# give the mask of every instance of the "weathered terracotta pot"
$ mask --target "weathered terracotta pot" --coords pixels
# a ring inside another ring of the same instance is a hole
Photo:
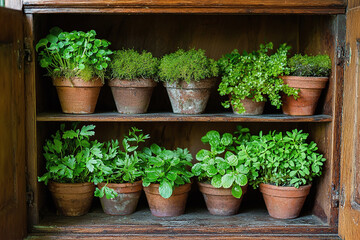
[[[151,212],[154,216],[161,217],[165,217],[178,216],[183,214],[185,210],[188,193],[191,189],[191,183],[188,183],[181,186],[175,188],[171,197],[167,199],[163,198],[159,193],[159,184],[151,184],[147,187],[144,187],[144,189],[146,196]]]
[[[205,111],[206,106],[212,89],[216,83],[216,78],[209,78],[199,81],[195,81],[188,83],[184,81],[169,83],[165,82],[164,85],[166,87],[170,100],[172,107],[174,113],[185,114],[199,114]]]
[[[100,90],[103,84],[100,78],[94,78],[89,81],[84,81],[80,78],[74,77],[76,78],[67,79],[63,77],[53,78],[53,85],[56,87],[62,110],[64,113],[81,114],[87,114],[94,113]]]
[[[299,97],[295,100],[293,96],[288,96],[285,94],[282,95],[283,106],[282,107],[284,114],[291,115],[314,115],[318,100],[321,94],[322,89],[325,88],[328,78],[326,77],[310,77],[288,76],[282,76],[283,81],[291,87],[295,88],[300,89]]]
[[[49,189],[51,193],[57,209],[60,213],[66,216],[80,216],[86,214],[90,209],[94,193],[95,187],[93,183],[63,183],[49,182]]]
[[[155,81],[151,79],[138,79],[130,80],[114,79],[108,82],[111,89],[115,102],[117,109],[119,113],[133,114],[146,113],[148,108],[153,90],[156,85]]]
[[[138,181],[134,183],[126,183],[120,184],[108,183],[107,186],[108,187],[115,190],[118,194],[117,198],[111,199],[107,199],[106,196],[100,198],[101,205],[105,213],[111,215],[128,215],[134,212],[136,209],[142,189],[142,181]],[[99,183],[98,186],[100,190],[106,183]]]
[[[245,115],[259,115],[263,114],[265,104],[264,100],[263,102],[259,102],[253,101],[249,98],[244,98],[246,99],[242,100],[241,101],[246,111],[243,113],[238,113],[237,109],[235,109],[232,105],[232,107],[234,114]]]
[[[241,204],[243,197],[247,190],[247,185],[242,187],[243,195],[239,199],[234,197],[231,192],[231,188],[214,188],[211,184],[203,183],[198,182],[199,189],[202,193],[204,197],[207,208],[211,214],[224,216],[233,215],[237,213]]]
[[[270,216],[274,218],[283,219],[289,219],[298,217],[300,213],[306,198],[310,191],[311,184],[299,187],[300,188],[279,186],[268,184],[260,184],[260,192],[262,192],[265,203]]]

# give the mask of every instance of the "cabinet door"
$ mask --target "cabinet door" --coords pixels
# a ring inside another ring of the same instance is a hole
[[[26,234],[26,205],[25,160],[25,124],[24,89],[23,38],[23,17],[22,12],[0,7],[0,109],[0,239],[22,239]]]
[[[340,194],[339,225],[339,232],[341,237],[346,240],[359,239],[360,235],[360,108],[360,32],[360,0],[348,0],[348,7],[346,25],[346,38],[347,46],[346,50],[349,57],[345,62],[344,98],[343,109],[342,132],[341,163]]]

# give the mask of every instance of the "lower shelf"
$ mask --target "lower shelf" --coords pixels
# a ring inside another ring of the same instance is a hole
[[[286,239],[306,239],[338,239],[337,234],[337,229],[329,226],[314,215],[308,214],[304,214],[297,219],[284,220],[274,219],[270,217],[265,209],[242,209],[239,214],[232,216],[211,216],[205,208],[188,209],[184,215],[176,217],[162,218],[153,217],[147,208],[140,209],[133,214],[128,216],[112,216],[104,214],[101,209],[97,208],[84,216],[78,217],[66,217],[53,215],[49,215],[44,218],[39,225],[34,226],[32,235],[28,239],[58,239],[64,237],[64,239],[122,239],[144,239],[171,239],[175,238],[184,239],[199,239],[205,237],[211,239]]]

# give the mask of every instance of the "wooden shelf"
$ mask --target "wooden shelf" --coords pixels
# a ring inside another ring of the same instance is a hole
[[[345,14],[346,5],[344,0],[253,0],[244,0],[240,1],[230,0],[171,0],[158,0],[154,1],[142,0],[23,0],[25,13],[127,13],[131,14],[142,13],[179,13],[194,14],[198,13],[213,14],[221,13],[222,14],[244,14],[255,13],[262,14],[266,13],[279,14]]]
[[[121,114],[114,112],[109,112],[105,113],[99,113],[79,115],[59,113],[41,113],[37,115],[37,122],[50,122],[71,121],[94,122],[332,122],[332,117],[328,115],[300,116],[290,116],[282,114],[267,114],[255,116],[243,116],[230,113],[201,114],[195,115],[185,115],[170,113],[157,113],[135,114]]]

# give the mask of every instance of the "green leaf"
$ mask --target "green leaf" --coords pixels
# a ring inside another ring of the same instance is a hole
[[[245,186],[248,182],[247,176],[243,174],[239,174],[235,176],[235,181],[237,184],[241,186]]]
[[[55,36],[51,34],[50,34],[48,35],[47,35],[46,39],[51,43],[56,43],[58,40],[59,39]]]
[[[236,166],[238,163],[238,159],[235,155],[231,155],[226,158],[226,159],[228,163],[232,166]]]
[[[218,174],[219,175],[215,175],[211,180],[211,185],[215,187],[216,188],[220,188],[222,185],[222,176]]]
[[[232,195],[236,198],[241,198],[243,192],[242,191],[241,187],[239,185],[235,184],[234,184],[232,188]]]
[[[171,183],[168,180],[164,179],[160,182],[159,191],[159,192],[162,197],[166,199],[171,197],[173,191]]]
[[[198,161],[202,161],[207,158],[211,157],[211,152],[207,150],[203,149],[202,149],[196,154],[196,158]]]
[[[233,184],[235,179],[233,174],[224,174],[226,175],[222,176],[221,183],[224,188],[230,188]]]
[[[161,152],[161,148],[156,144],[152,144],[150,147],[151,150],[154,154],[159,155]]]
[[[225,145],[223,146],[228,146],[232,144],[233,142],[233,138],[232,134],[228,133],[224,133],[221,139],[221,144]]]

